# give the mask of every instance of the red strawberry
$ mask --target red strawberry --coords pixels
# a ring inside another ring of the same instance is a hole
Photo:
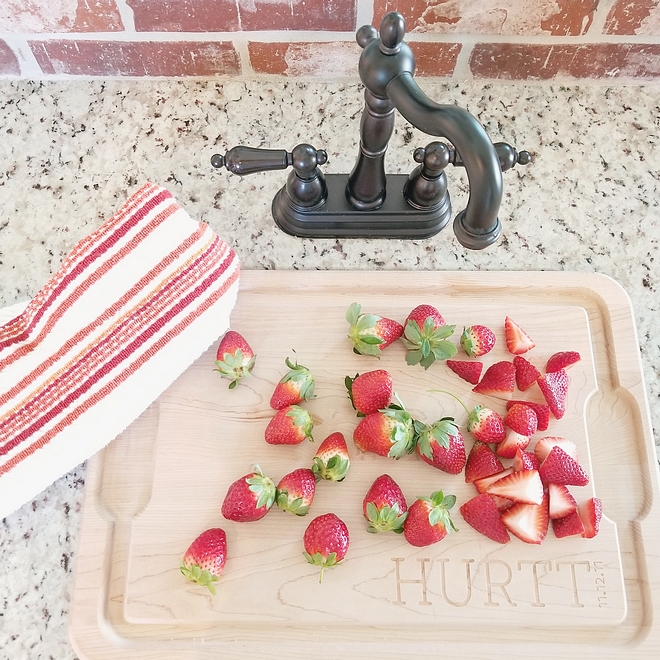
[[[495,335],[491,329],[483,325],[473,325],[465,328],[460,339],[460,343],[466,354],[472,358],[480,357],[491,351],[495,344],[496,340]]]
[[[278,410],[288,406],[298,404],[314,397],[314,388],[315,384],[313,376],[305,366],[298,365],[297,360],[294,364],[289,358],[286,358],[285,363],[289,370],[277,384],[270,400],[270,406],[274,409]]]
[[[544,484],[554,483],[558,484],[578,486],[586,486],[589,482],[589,477],[577,461],[570,456],[560,446],[555,446],[541,464],[539,470],[539,474]]]
[[[408,507],[403,493],[397,483],[388,474],[383,474],[374,481],[363,500],[363,515],[369,524],[367,531],[373,533],[392,531],[398,534],[403,533],[403,525],[407,516]]]
[[[518,502],[530,504],[541,504],[544,494],[543,485],[537,470],[524,470],[524,471],[512,472],[508,475],[493,483],[486,489],[487,493],[498,496]]]
[[[514,471],[529,470],[538,470],[539,466],[539,462],[534,453],[529,451],[525,451],[519,448],[513,458],[512,468],[513,466]]]
[[[454,356],[457,351],[456,346],[446,339],[455,331],[455,326],[447,325],[437,309],[429,305],[420,305],[411,311],[406,320],[402,340],[407,349],[406,362],[410,365],[421,364],[426,370],[437,360],[445,360]]]
[[[504,440],[506,433],[502,419],[500,415],[494,411],[483,406],[478,405],[468,414],[467,426],[467,430],[478,440],[485,443],[497,443]]]
[[[548,360],[545,371],[549,373],[569,368],[579,361],[580,361],[581,357],[579,353],[575,351],[564,351],[553,354]]]
[[[534,384],[541,374],[538,369],[523,357],[516,355],[513,359],[515,370],[516,385],[520,391],[525,391]]]
[[[466,502],[460,507],[460,511],[466,522],[476,530],[487,537],[499,543],[507,543],[510,539],[508,532],[501,520],[499,511],[495,503],[490,495],[484,493],[474,497]]]
[[[537,416],[538,427],[537,428],[538,431],[544,431],[548,429],[550,418],[550,408],[545,404],[541,404],[527,401],[517,400],[510,400],[506,402],[506,408],[507,410],[512,406],[516,404],[523,404],[532,408],[535,412]]]
[[[510,532],[526,543],[535,544],[541,544],[547,534],[549,523],[547,497],[546,495],[540,504],[534,504],[516,503],[512,507],[501,514],[501,520]]]
[[[275,445],[284,444],[290,445],[302,443],[306,438],[313,442],[312,430],[314,425],[312,417],[308,411],[297,405],[292,405],[278,410],[265,429],[265,439],[267,443]]]
[[[575,511],[562,518],[551,519],[554,533],[557,539],[579,534],[583,536],[585,529],[576,510]]]
[[[568,455],[576,461],[578,460],[578,456],[577,447],[573,441],[557,436],[544,436],[538,440],[533,451],[541,464],[547,457],[553,447],[558,446],[562,448]]]
[[[455,373],[464,380],[474,385],[476,385],[479,381],[483,367],[483,363],[476,361],[453,360],[449,359],[446,362],[447,366]]]
[[[379,357],[381,351],[401,337],[403,333],[403,326],[394,320],[371,314],[361,314],[361,305],[352,302],[347,312],[346,317],[350,327],[348,336],[352,343],[354,352],[358,354]]]
[[[477,479],[473,483],[478,493],[486,493],[491,485],[509,475],[513,473],[514,471],[513,467],[509,467],[499,472],[489,476]]]
[[[502,398],[511,398],[515,385],[515,368],[512,362],[506,361],[500,361],[490,366],[486,371],[482,379],[472,390],[476,393],[494,396]]]
[[[459,474],[465,466],[466,462],[465,446],[461,432],[451,416],[439,420],[430,425],[426,425],[420,422],[415,422],[415,428],[418,434],[416,446],[416,450],[421,459],[431,466],[451,474]]]
[[[277,485],[276,490],[276,502],[279,508],[284,511],[292,513],[299,516],[303,516],[307,514],[315,496],[316,479],[314,474],[310,468],[299,468],[284,476]]]
[[[223,502],[221,512],[226,519],[238,522],[247,522],[259,520],[265,516],[275,501],[276,489],[274,482],[263,474],[259,466],[253,465],[253,471],[245,475],[230,485]]]
[[[366,415],[388,407],[391,403],[393,392],[393,379],[388,371],[380,369],[356,375],[353,379],[349,376],[345,376],[345,385],[354,408],[362,415]]]
[[[509,429],[505,438],[505,440],[498,444],[495,450],[497,455],[502,458],[514,458],[517,452],[521,450],[525,450],[529,445],[531,437],[519,434]]]
[[[329,435],[320,445],[313,460],[312,470],[316,478],[332,481],[341,482],[346,476],[350,466],[350,462],[347,445],[343,434],[338,431]]]
[[[519,434],[530,437],[536,433],[538,421],[536,414],[533,409],[525,405],[520,404],[509,407],[503,420],[504,425]]]
[[[242,335],[235,331],[230,330],[223,337],[218,347],[216,355],[216,368],[213,370],[220,373],[222,377],[231,379],[232,381],[229,385],[229,389],[234,389],[241,378],[250,374],[255,366],[256,358],[252,349]]]
[[[213,596],[217,592],[213,583],[218,581],[226,563],[227,553],[226,533],[220,528],[212,528],[204,531],[195,539],[186,551],[183,557],[180,568],[182,574],[191,582],[207,587]]]
[[[392,407],[363,417],[354,431],[353,438],[356,445],[360,450],[374,453],[381,456],[391,457],[397,459],[412,452],[415,447],[415,434],[412,417],[407,411],[396,407]]]
[[[319,582],[322,582],[324,569],[336,565],[343,560],[348,550],[350,541],[348,528],[342,520],[332,512],[314,518],[305,530],[303,538],[304,550],[304,555],[309,563],[321,567]]]
[[[593,538],[598,534],[600,521],[602,517],[602,503],[599,498],[593,497],[586,501],[579,504],[577,511],[584,528],[582,535],[585,538]]]
[[[548,484],[549,510],[549,515],[550,519],[556,519],[563,518],[577,511],[577,505],[576,501],[566,486],[561,484],[550,483]]]
[[[529,335],[516,323],[508,316],[505,319],[505,335],[507,348],[511,354],[520,355],[534,348],[535,344]]]
[[[408,515],[404,523],[404,536],[411,545],[418,547],[424,547],[440,541],[451,531],[457,531],[450,516],[449,510],[454,506],[456,499],[454,495],[444,495],[441,491],[437,491],[427,498],[419,498],[408,508]]]
[[[565,370],[561,369],[557,371],[548,373],[539,377],[537,381],[539,387],[552,413],[556,419],[562,418],[565,413],[565,410],[569,380]]]
[[[465,469],[465,479],[466,483],[472,483],[476,480],[496,474],[504,469],[502,464],[493,451],[487,444],[477,441],[474,444],[467,458]]]

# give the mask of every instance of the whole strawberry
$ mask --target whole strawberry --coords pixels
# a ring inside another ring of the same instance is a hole
[[[414,423],[417,434],[416,450],[421,459],[428,464],[450,474],[459,474],[466,465],[466,453],[462,433],[451,417],[445,417],[429,425],[417,421]]]
[[[334,432],[327,437],[320,445],[313,460],[312,471],[316,478],[331,481],[342,482],[347,475],[350,465],[350,460],[346,440],[341,432]]]
[[[299,468],[287,474],[281,479],[276,488],[276,502],[279,508],[284,511],[292,513],[299,516],[303,516],[307,514],[314,498],[316,485],[316,479],[314,474],[310,468]]]
[[[353,350],[356,354],[380,357],[380,352],[399,338],[403,332],[403,326],[394,320],[376,315],[361,313],[361,306],[357,303],[352,303],[345,315],[350,327],[348,336],[353,346]]]
[[[404,409],[392,406],[384,410],[367,415],[361,420],[354,431],[353,438],[356,445],[360,450],[373,453],[382,456],[398,459],[414,451],[416,436],[411,415]]]
[[[319,582],[322,582],[324,569],[334,566],[343,560],[348,550],[350,540],[348,528],[342,520],[332,512],[313,518],[303,535],[304,555],[309,563],[321,567]]]
[[[290,405],[277,411],[265,429],[265,439],[268,444],[279,445],[284,444],[289,445],[298,444],[302,442],[306,439],[313,441],[312,433],[314,424],[311,416],[308,411],[297,405]]]
[[[391,375],[385,370],[380,369],[357,375],[353,378],[345,376],[345,385],[354,408],[358,411],[358,415],[363,416],[388,407],[391,403],[393,392],[393,380]]]
[[[222,506],[222,514],[226,519],[238,522],[249,522],[259,520],[267,514],[275,501],[276,489],[274,482],[268,477],[264,475],[258,465],[254,465],[252,471],[231,484],[225,496]]]
[[[212,595],[216,594],[214,583],[218,581],[226,563],[227,553],[226,533],[220,528],[212,528],[204,531],[194,540],[184,554],[180,568],[182,574],[191,582],[208,588]]]
[[[363,500],[363,514],[368,523],[367,532],[374,533],[392,531],[398,534],[403,533],[403,525],[407,516],[407,505],[403,493],[397,483],[388,474],[383,474],[374,481]]]
[[[418,547],[424,547],[440,541],[451,531],[457,531],[450,516],[449,510],[454,506],[457,498],[453,495],[444,495],[442,491],[436,491],[429,497],[419,498],[409,507],[408,515],[404,524],[404,536],[411,545]]]
[[[473,325],[465,328],[461,336],[460,341],[461,346],[467,355],[473,358],[480,357],[491,351],[495,344],[496,340],[494,332],[489,328],[483,325]]]
[[[446,339],[455,331],[455,326],[447,325],[437,309],[430,305],[420,305],[411,311],[406,320],[402,340],[407,349],[406,362],[410,365],[420,364],[426,370],[437,360],[445,360],[454,356],[457,351],[456,346]]]
[[[230,330],[223,337],[218,347],[216,355],[216,368],[213,370],[220,373],[222,377],[232,379],[228,389],[234,389],[241,378],[250,374],[254,367],[256,361],[256,357],[252,349],[242,335],[235,331]]]
[[[314,390],[315,382],[313,377],[308,368],[295,362],[294,364],[287,356],[285,363],[289,370],[277,384],[270,400],[270,404],[271,408],[278,410],[291,405],[295,405],[308,400],[314,397]]]
[[[502,417],[496,412],[478,404],[468,415],[467,426],[467,430],[478,440],[484,443],[497,443],[505,439],[506,433]]]

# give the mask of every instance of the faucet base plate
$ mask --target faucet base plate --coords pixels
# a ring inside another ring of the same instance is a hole
[[[401,174],[387,174],[387,187],[388,193],[382,206],[375,211],[361,211],[352,207],[348,201],[345,193],[349,174],[325,174],[328,191],[327,201],[322,208],[313,210],[301,210],[292,206],[284,186],[273,199],[272,212],[276,223],[283,231],[294,236],[310,238],[374,238],[423,239],[435,235],[448,224],[451,214],[451,205],[448,192],[440,204],[429,210],[421,210],[411,207],[404,198],[402,191],[409,175]]]

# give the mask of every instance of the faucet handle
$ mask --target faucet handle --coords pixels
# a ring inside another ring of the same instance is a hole
[[[323,150],[317,150],[309,144],[299,144],[292,151],[265,149],[242,146],[234,147],[224,154],[214,154],[211,158],[211,165],[217,169],[224,167],[229,171],[240,176],[260,172],[286,169],[291,166],[302,176],[314,173],[316,166],[327,163],[327,152]]]
[[[514,167],[516,164],[525,165],[529,164],[532,160],[531,153],[525,150],[518,152],[514,147],[507,143],[503,142],[498,142],[493,144],[499,160],[502,173]],[[464,164],[456,148],[450,147],[450,164],[463,168]]]

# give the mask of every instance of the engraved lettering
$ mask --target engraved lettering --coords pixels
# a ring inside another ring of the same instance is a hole
[[[427,587],[426,564],[431,561],[430,558],[418,558],[416,562],[419,562],[421,573],[421,579],[402,579],[400,573],[400,563],[406,560],[403,558],[393,558],[395,566],[396,599],[392,604],[404,606],[407,602],[402,600],[401,591],[401,584],[420,584],[422,589],[422,600],[418,602],[421,605],[429,606],[433,604],[427,598]]]
[[[499,606],[499,602],[494,602],[492,598],[492,587],[499,587],[510,606],[515,607],[518,605],[511,600],[505,588],[511,581],[512,577],[512,572],[510,566],[505,562],[501,560],[490,560],[485,562],[484,561],[486,576],[487,602],[483,604],[486,606]],[[507,577],[504,581],[498,582],[494,582],[491,576],[491,564],[499,564],[505,568]]]
[[[470,564],[475,561],[472,559],[460,559],[465,565],[466,589],[466,596],[463,601],[459,602],[453,601],[447,596],[446,581],[446,564],[450,560],[447,558],[439,558],[441,565],[441,590],[444,600],[449,604],[458,607],[462,607],[468,604],[471,598],[472,591],[471,574],[471,569]]]
[[[538,565],[542,565],[546,567],[546,570],[551,571],[552,569],[552,562],[549,560],[542,560],[538,561],[532,560],[517,560],[517,569],[521,572],[523,564],[530,564],[532,567],[532,571],[534,587],[535,601],[531,603],[531,606],[536,607],[545,607],[545,604],[541,602],[539,588],[539,578],[537,568]]]
[[[577,582],[575,570],[575,566],[579,565],[586,566],[587,571],[591,570],[589,561],[556,561],[556,570],[560,571],[560,565],[568,565],[570,568],[571,579],[573,592],[573,602],[570,606],[581,608],[585,606],[580,602]]]

